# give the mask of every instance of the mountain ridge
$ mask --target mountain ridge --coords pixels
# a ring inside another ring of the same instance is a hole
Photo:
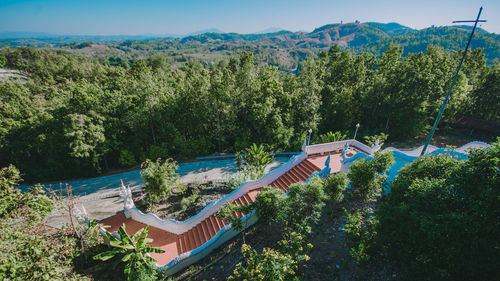
[[[199,34],[181,37],[166,37],[151,35],[115,36],[60,36],[52,39],[45,33],[34,39],[8,39],[0,40],[0,47],[12,47],[27,46],[81,49],[84,55],[96,54],[90,48],[95,45],[86,42],[105,44],[111,54],[116,55],[123,54],[125,48],[133,52],[141,52],[141,48],[135,49],[130,46],[140,44],[165,45],[161,47],[155,46],[156,50],[165,50],[174,43],[178,51],[190,49],[190,53],[197,52],[201,54],[196,57],[204,57],[213,52],[226,55],[232,50],[246,50],[254,52],[264,49],[276,56],[276,63],[280,64],[285,61],[296,63],[307,56],[317,54],[322,51],[326,51],[332,46],[337,45],[344,48],[350,48],[358,53],[369,52],[380,55],[390,43],[396,44],[404,48],[404,54],[425,51],[430,43],[448,50],[462,50],[469,35],[471,26],[452,26],[430,27],[418,30],[397,23],[357,22],[328,24],[317,28],[310,32],[280,30],[272,33],[252,33],[248,34],[232,33],[222,33],[216,29],[208,29]],[[500,58],[500,35],[488,32],[479,28],[472,43],[472,48],[483,47],[487,61],[491,62]],[[100,47],[99,54],[108,52]],[[182,58],[182,53],[171,51]]]

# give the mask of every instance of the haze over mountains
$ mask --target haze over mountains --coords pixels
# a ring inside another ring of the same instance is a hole
[[[125,40],[132,40],[136,38],[164,38],[168,37],[175,38],[180,38],[199,35],[207,33],[220,33],[218,34],[228,33],[216,28],[210,28],[183,34],[174,33],[152,34],[122,35],[121,34],[111,35],[71,35],[57,34],[45,32],[0,32],[0,40],[11,39],[37,39],[56,38],[61,37],[74,39],[81,38],[88,38],[92,37],[106,39],[113,41],[117,38],[122,38]],[[399,35],[408,33],[417,30],[394,22],[389,23],[367,22],[365,24],[378,28],[384,31],[389,35]],[[288,30],[278,27],[270,27],[250,34],[267,34],[279,32]],[[313,32],[335,26],[342,25],[344,24],[335,23],[337,24],[329,24],[315,29]],[[473,27],[472,26],[460,25],[462,26],[453,26],[469,30]],[[484,33],[490,33],[483,29],[479,29]],[[297,33],[308,33],[304,31],[298,31]],[[344,25],[348,25],[351,23],[347,23]],[[233,31],[231,34],[235,34]],[[290,31],[288,32],[295,33]]]

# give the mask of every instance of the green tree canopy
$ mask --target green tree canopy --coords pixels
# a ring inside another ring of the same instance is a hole
[[[391,190],[378,207],[377,213],[380,223],[378,227],[378,244],[382,246],[384,251],[403,273],[404,278],[411,280],[493,280],[500,274],[495,262],[499,260],[500,214],[499,204],[500,172],[500,141],[483,150],[475,150],[470,153],[468,160],[458,160],[446,155],[421,157],[401,170],[391,185]]]

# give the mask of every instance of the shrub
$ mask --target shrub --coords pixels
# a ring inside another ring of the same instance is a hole
[[[254,169],[250,167],[244,167],[243,169],[237,172],[229,178],[227,183],[225,187],[228,189],[235,190],[245,182],[250,180],[254,180],[259,179],[265,175],[264,170]]]
[[[22,194],[21,199],[18,206],[23,206],[17,209],[18,215],[21,214],[27,218],[29,222],[34,223],[42,221],[45,217],[51,213],[54,207],[54,202],[47,197],[41,185],[35,185],[26,192]]]
[[[46,229],[40,222],[53,210],[54,202],[45,196],[43,189],[39,185],[32,188],[28,192],[21,193],[14,185],[20,182],[19,170],[11,165],[0,170],[0,280],[88,280],[84,276],[80,276],[71,271],[73,259],[78,252],[75,238],[62,230],[52,235],[42,233]]]
[[[164,158],[168,157],[168,144],[164,142],[159,145],[151,145],[149,148],[148,154],[150,159]]]
[[[403,278],[414,280],[496,280],[500,274],[498,263],[499,258],[500,216],[499,200],[500,186],[500,143],[498,141],[485,150],[476,150],[471,152],[467,160],[459,161],[447,155],[421,157],[402,169],[391,185],[391,190],[378,207],[377,212],[380,221],[377,238],[378,244],[382,246],[384,252],[402,271]]]
[[[0,241],[0,280],[88,280],[85,277],[76,275],[72,271],[72,259],[77,251],[75,239],[60,232],[55,236],[45,235],[40,233],[40,227],[36,226],[29,227],[15,222],[11,222],[2,220],[0,223],[0,235],[2,238]]]
[[[278,280],[282,281],[287,280],[298,280],[295,276],[297,268],[297,261],[293,260],[291,255],[282,253],[273,249],[268,248],[264,248],[262,252],[259,254],[247,244],[243,244],[241,250],[244,258],[246,258],[246,266],[242,266],[240,262],[235,268],[232,276],[228,277],[229,281],[233,280],[235,281],[239,280],[258,281],[273,281]]]
[[[361,159],[357,161],[350,166],[350,170],[348,174],[351,186],[354,188],[354,193],[361,199],[365,201],[373,200],[379,196],[381,192],[381,186],[387,177],[384,173],[393,163],[393,156],[391,152],[385,153],[376,153],[374,159],[370,160],[365,159]]]
[[[7,216],[25,220],[31,223],[37,223],[43,219],[52,211],[54,204],[50,199],[45,196],[45,192],[41,185],[35,185],[26,192],[23,193],[17,188],[13,186],[17,185],[21,180],[19,171],[14,165],[8,165],[10,166],[0,169],[0,218]]]
[[[183,211],[187,210],[187,208],[199,200],[200,200],[199,193],[199,191],[195,190],[190,196],[186,197],[183,198],[180,203],[181,207],[181,208]]]
[[[349,249],[349,253],[350,255],[358,265],[360,265],[366,263],[370,260],[370,255],[367,253],[368,249],[368,244],[367,246],[363,240]]]
[[[159,158],[154,162],[148,159],[140,165],[144,169],[140,172],[143,179],[144,191],[148,193],[146,198],[150,205],[161,201],[164,197],[176,192],[182,193],[187,189],[187,185],[179,181],[179,177],[175,172],[178,168],[175,161],[171,159],[167,159],[163,161]]]
[[[12,209],[17,208],[18,200],[21,196],[21,191],[13,186],[17,185],[21,180],[19,171],[14,165],[10,165],[7,167],[5,167],[0,170],[0,218],[10,213]]]
[[[315,177],[306,183],[296,183],[291,185],[288,190],[288,195],[283,201],[283,205],[279,220],[285,230],[289,232],[308,233],[311,231],[310,224],[318,221],[323,207],[325,205],[324,201],[326,197],[323,190],[323,182],[319,177]]]
[[[365,136],[364,138],[364,142],[370,146],[373,146],[378,138],[379,141],[379,144],[382,144],[388,139],[389,135],[384,133],[380,133],[380,134],[369,136]]]
[[[7,64],[7,60],[5,56],[1,55],[0,56],[0,68],[2,68],[6,66]]]
[[[306,252],[312,249],[313,245],[306,241],[306,235],[301,233],[293,232],[286,232],[283,236],[284,239],[278,242],[278,246],[279,245],[282,252],[288,254],[292,256],[293,260],[297,262],[300,267],[300,264],[309,260],[310,259]]]
[[[244,217],[236,217],[232,215],[236,212],[244,213],[246,214],[250,212],[254,207],[253,203],[241,205],[237,205],[232,203],[233,202],[229,202],[216,213],[216,217],[223,220],[228,224],[231,224],[233,229],[237,231],[243,231],[246,226],[242,219]]]
[[[346,173],[341,171],[341,172],[331,175],[325,180],[324,185],[324,190],[330,201],[337,204],[342,202],[344,198],[344,193],[347,187],[348,183],[348,178]]]
[[[237,264],[232,275],[226,280],[256,280],[254,281],[267,280],[271,281],[278,280],[299,280],[301,265],[305,262],[309,260],[309,256],[304,253],[312,248],[311,244],[305,242],[304,235],[294,232],[292,232],[285,235],[285,239],[278,242],[280,250],[264,248],[260,254],[248,245],[244,244],[241,247],[241,251],[246,261],[245,267],[241,262]]]
[[[350,213],[344,208],[345,216],[347,222],[342,229],[346,233],[347,243],[346,243],[349,248],[349,252],[351,256],[357,264],[362,264],[367,262],[370,260],[372,249],[376,235],[375,227],[377,226],[377,221],[371,212],[364,213],[357,209],[354,213]]]
[[[278,189],[266,186],[258,193],[255,201],[254,205],[256,209],[256,213],[260,220],[264,223],[268,223],[276,221],[279,217],[282,210],[282,205],[285,198],[284,194]]]

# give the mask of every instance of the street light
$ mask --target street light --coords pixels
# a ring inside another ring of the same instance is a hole
[[[357,133],[359,126],[360,128],[360,124],[358,122],[356,125],[355,135],[354,136],[354,141],[356,138]]]
[[[309,136],[308,141],[308,145],[310,145],[310,141],[312,132],[314,130],[310,129],[308,130]]]

